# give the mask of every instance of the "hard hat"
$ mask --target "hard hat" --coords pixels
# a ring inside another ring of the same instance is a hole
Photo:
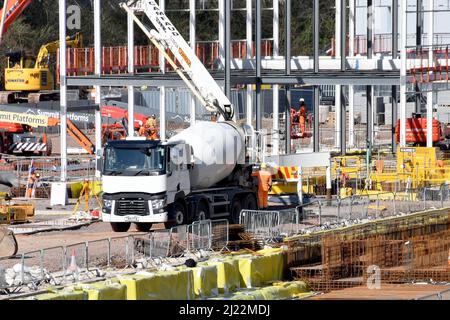
[[[261,164],[261,169],[266,169],[267,167],[268,166],[264,163]]]
[[[156,118],[156,115],[154,114],[153,113],[151,117],[153,118]]]
[[[303,102],[305,102],[305,100],[306,99],[302,98],[298,101]]]
[[[36,177],[40,177],[40,174],[38,173],[36,173]]]

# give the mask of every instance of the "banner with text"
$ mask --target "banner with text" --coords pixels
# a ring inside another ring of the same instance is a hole
[[[39,115],[33,115],[29,114],[21,113],[8,112],[0,111],[0,122],[15,123],[26,125],[28,125],[35,128],[40,127],[44,127],[48,126],[48,117]]]

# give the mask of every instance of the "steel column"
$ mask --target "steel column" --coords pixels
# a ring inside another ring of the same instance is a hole
[[[349,16],[349,56],[354,58],[355,31],[356,9],[356,5],[355,0],[349,0],[349,5],[350,9]],[[354,148],[354,86],[350,84],[348,93],[349,99],[349,146]]]
[[[285,0],[285,25],[286,29],[285,36],[285,75],[287,76],[291,75],[291,0]],[[290,108],[292,103],[291,98],[290,85],[285,85],[286,93],[286,97],[287,99],[285,111],[285,142],[286,154],[291,154],[291,119]]]
[[[219,60],[221,64],[222,68],[223,66],[224,68],[225,45],[225,3],[224,5],[225,0],[218,0],[219,18]]]
[[[253,58],[253,12],[253,0],[247,0],[246,3],[246,46],[247,44],[246,53],[246,58],[250,60]],[[247,124],[252,126],[253,122],[253,90],[252,85],[247,85],[247,106],[246,110]]]
[[[279,155],[279,137],[280,139],[279,130],[279,85],[275,85],[272,87],[273,91],[273,115],[272,150],[272,155]],[[279,0],[273,0],[273,56],[279,56]]]
[[[346,25],[346,0],[341,0],[341,12],[340,10],[341,28],[341,71],[344,72],[346,71],[346,40],[347,36],[346,31],[347,30]],[[340,104],[341,112],[341,121],[339,125],[340,127],[340,145],[341,155],[346,155],[346,106],[344,86],[341,86],[340,94],[341,96],[341,106]]]
[[[190,45],[194,53],[196,53],[196,1],[194,0],[189,0],[190,16]],[[193,125],[196,123],[196,101],[195,97],[192,93],[191,95],[190,108],[190,124]]]
[[[224,8],[225,14],[225,90],[224,90],[227,97],[231,100],[231,1],[225,1],[225,10]],[[237,113],[235,112],[235,118]]]
[[[340,147],[341,143],[340,139],[341,137],[339,130],[340,125],[341,121],[341,85],[335,85],[335,121],[334,125],[335,135],[335,146],[336,148]],[[341,47],[342,43],[341,38],[341,8],[342,4],[341,0],[335,0],[335,10],[336,8],[335,17],[335,55],[336,59],[341,59]]]
[[[166,87],[164,86],[160,86],[160,126],[159,124],[160,130],[160,137],[161,141],[165,141],[166,139],[166,103],[165,99]],[[159,58],[160,66],[161,73],[165,74],[165,60],[164,55],[160,52]],[[159,0],[159,4],[161,11],[165,12],[165,0]]]
[[[423,6],[423,1],[421,0],[417,0],[416,3],[416,50],[420,50],[422,45],[423,25],[423,12],[422,14]],[[418,84],[416,84],[415,89],[416,93],[415,100],[415,112],[419,114],[421,114],[422,110],[421,105],[421,100],[422,95]]]
[[[101,0],[94,0],[94,49],[95,71],[96,76],[100,76],[102,72],[102,67],[101,26]],[[100,154],[102,147],[102,130],[101,113],[100,108],[95,111],[95,137],[96,155],[96,159],[100,159]],[[101,107],[101,87],[96,85],[95,90],[96,95],[95,98],[95,102]],[[101,177],[101,168],[96,167],[96,176],[97,178]]]
[[[373,94],[373,87],[371,86],[367,86],[366,88],[367,118],[367,142],[368,140],[370,146],[373,146],[374,141],[373,130],[374,126],[373,111],[373,102],[372,98]]]
[[[401,60],[400,83],[400,147],[406,147],[406,113],[407,99],[406,92],[407,78],[406,80],[407,72],[407,0],[401,0],[401,13],[402,17],[401,36],[401,48],[400,46],[401,54]]]
[[[256,107],[256,130],[258,131],[262,129],[262,115],[261,94],[261,36],[262,29],[261,20],[262,19],[261,12],[261,0],[256,0],[256,79],[256,99],[255,103]]]
[[[135,65],[134,56],[134,22],[132,14],[128,13],[127,18],[127,31],[128,49],[127,47],[128,53],[128,73],[134,74],[134,63]],[[128,136],[132,138],[135,134],[134,124],[135,120],[134,113],[134,107],[135,103],[134,94],[134,86],[128,86]]]
[[[428,24],[429,22],[428,31],[429,63],[430,66],[432,66],[434,62],[433,63],[434,57],[434,47],[433,49],[434,41],[434,19],[435,21],[434,12],[434,0],[428,0],[429,5]],[[433,105],[434,107],[433,100],[433,92],[431,89],[427,94],[427,147],[433,147]]]
[[[60,45],[59,43],[60,65],[60,133],[61,173],[61,182],[67,182],[67,88],[66,77],[67,73],[66,66],[66,51],[67,47],[66,40],[66,20],[67,22],[66,13],[66,0],[59,0],[59,37]]]
[[[313,33],[314,63],[314,73],[318,73],[320,69],[319,60],[319,53],[320,31],[320,17],[319,13],[320,1],[316,0],[313,3]],[[314,86],[314,118],[313,131],[314,139],[313,143],[314,152],[320,152],[320,130],[319,126],[320,102],[320,90],[319,86]]]
[[[373,57],[373,17],[374,15],[373,0],[367,0],[367,55],[368,59],[372,59]]]
[[[398,0],[392,0],[392,55],[392,59],[398,59],[398,22],[399,21]],[[398,103],[397,86],[392,86],[392,153],[396,152],[397,148],[397,140],[395,134],[395,128],[397,124],[398,116]]]

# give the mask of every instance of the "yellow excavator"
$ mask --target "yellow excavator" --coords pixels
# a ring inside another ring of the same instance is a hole
[[[56,54],[59,47],[59,41],[55,41],[42,46],[36,58],[31,57],[24,52],[11,52],[6,54],[7,58],[7,67],[5,70],[5,91],[0,92],[0,103],[12,103],[21,102],[36,103],[40,101],[46,101],[59,100],[59,91],[55,91],[55,82],[51,65],[51,58]],[[79,48],[83,46],[83,38],[80,32],[73,36],[67,37],[66,42],[68,47]]]

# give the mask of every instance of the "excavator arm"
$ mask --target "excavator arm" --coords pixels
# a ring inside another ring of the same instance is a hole
[[[35,68],[44,68],[48,67],[48,56],[51,54],[55,54],[59,48],[60,44],[58,40],[50,43],[43,45],[40,50],[36,59]],[[81,33],[77,33],[73,36],[66,38],[67,47],[76,48],[82,47],[83,43],[83,38]]]
[[[208,71],[204,66],[176,28],[154,0],[133,0],[125,3],[121,3],[122,8],[132,15],[135,22],[164,56],[188,87],[201,103],[208,111],[222,115],[225,121],[233,120],[234,110],[230,101]],[[152,23],[154,28],[145,25],[135,14],[144,13]],[[168,49],[174,56],[178,64],[166,53]]]
[[[85,134],[74,124],[71,120],[67,119],[67,133],[84,149],[89,153],[87,154],[94,155],[95,153],[95,146]],[[48,126],[55,126],[59,125],[60,121],[60,119],[56,118],[49,118],[48,122]]]
[[[11,25],[34,0],[8,0],[5,8],[0,9],[0,20],[4,16],[3,26],[0,26],[0,30],[2,30],[2,34],[0,34],[0,38],[8,30]],[[0,1],[3,2],[3,0]]]

